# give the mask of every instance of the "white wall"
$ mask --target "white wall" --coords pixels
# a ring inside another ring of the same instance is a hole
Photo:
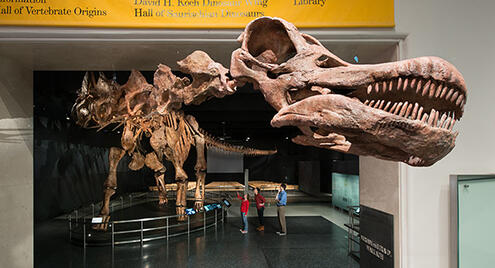
[[[33,182],[32,178],[33,170],[33,164],[32,143],[33,139],[32,108],[32,71],[22,66],[19,62],[6,57],[0,57],[0,193],[0,267],[31,267],[33,263]]]
[[[440,56],[454,64],[464,76],[468,89],[468,97],[463,118],[455,128],[460,132],[454,150],[445,158],[430,168],[419,168],[405,167],[403,181],[405,187],[406,197],[403,201],[405,206],[405,223],[402,243],[403,251],[403,267],[413,268],[418,267],[432,267],[445,268],[450,267],[449,258],[449,174],[483,174],[495,172],[495,88],[493,81],[495,74],[495,1],[485,0],[396,0],[396,31],[409,34],[403,54],[406,58],[430,55]]]

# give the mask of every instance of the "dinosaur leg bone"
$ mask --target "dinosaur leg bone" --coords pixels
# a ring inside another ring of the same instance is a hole
[[[185,211],[187,204],[187,179],[183,180],[176,180],[177,184],[176,205],[176,215],[182,215],[178,217],[178,221],[184,221],[186,220]]]
[[[168,202],[167,195],[166,187],[164,179],[165,172],[160,172],[155,172],[155,177],[157,185],[159,192],[159,205],[165,204]]]
[[[166,169],[165,167],[158,158],[155,152],[150,152],[152,153],[147,154],[144,162],[145,162],[146,166],[153,170],[155,173],[155,178],[157,185],[157,186],[159,193],[159,203],[160,205],[164,204],[168,202],[166,189],[165,185],[164,176]]]
[[[110,197],[114,194],[117,187],[117,167],[125,152],[125,151],[119,148],[115,147],[111,147],[109,153],[109,174],[104,184],[104,195],[102,207],[100,211],[100,215],[109,215],[109,207]]]
[[[195,199],[195,203],[194,208],[197,210],[203,209],[204,202],[205,198],[205,185],[206,169],[205,150],[204,152],[205,146],[205,142],[203,137],[197,135],[193,138],[195,138],[195,142],[197,154],[197,158],[195,167],[197,180],[196,182]]]

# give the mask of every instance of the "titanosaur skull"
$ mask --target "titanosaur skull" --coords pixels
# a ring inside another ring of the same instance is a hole
[[[386,160],[401,161],[414,166],[429,166],[442,158],[453,149],[458,133],[453,131],[454,123],[462,117],[467,93],[463,77],[453,65],[437,57],[423,57],[400,61],[373,65],[353,64],[344,61],[333,54],[312,36],[302,33],[292,24],[280,18],[262,17],[248,24],[238,40],[243,44],[232,55],[230,73],[238,84],[249,82],[262,92],[265,98],[278,112],[271,121],[273,127],[296,126],[303,132],[291,140],[296,143],[360,155],[369,155]]]

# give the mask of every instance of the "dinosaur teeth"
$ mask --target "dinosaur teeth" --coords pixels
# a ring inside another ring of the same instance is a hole
[[[397,103],[394,103],[391,108],[388,112],[393,114],[397,106]]]
[[[448,92],[445,98],[447,100],[449,100],[454,91],[454,90],[452,87]]]
[[[387,111],[390,106],[392,102],[390,101],[388,101],[387,104],[386,104],[384,109],[382,110]]]
[[[407,108],[405,115],[406,118],[408,118],[411,113],[413,108],[413,104],[411,102]]]
[[[375,108],[379,108],[378,107],[381,102],[381,100],[378,100],[373,107],[373,108],[377,109]]]
[[[443,87],[441,83],[439,83],[439,84],[436,91],[435,98],[439,98],[440,94],[441,94],[442,90]]]
[[[445,121],[447,117],[448,116],[444,113],[440,119],[439,124],[438,122],[438,127],[442,128],[442,126]]]
[[[399,102],[396,108],[392,113],[396,115],[398,115],[398,114],[400,111],[403,104],[402,102]]]
[[[430,88],[431,81],[429,79],[424,86],[423,88],[422,95],[423,96],[425,96],[429,90]]]
[[[404,116],[407,110],[408,106],[408,102],[407,101],[403,104],[402,108],[399,113],[399,116]]]
[[[416,117],[419,107],[418,103],[415,103],[414,106],[411,117],[412,120],[415,120],[416,118]]]
[[[456,102],[456,105],[459,106],[460,106],[460,105],[462,102],[464,98],[464,95],[461,94],[458,98]]]
[[[450,100],[452,102],[454,102],[457,98],[459,94],[459,92],[457,91],[455,91]]]
[[[411,80],[411,84],[410,85],[412,89],[414,89],[416,84],[417,80],[418,79],[414,78]]]
[[[426,123],[427,119],[428,119],[428,115],[425,113],[422,118],[421,121],[422,123]]]
[[[369,96],[363,103],[371,108],[380,110],[412,120],[418,120],[432,127],[451,129],[453,128],[453,122],[460,118],[466,102],[466,95],[459,89],[450,85],[445,82],[436,80],[431,77],[426,78],[407,76],[396,76],[398,77],[372,82],[366,86],[366,91]],[[438,102],[443,108],[439,111],[432,109],[431,105],[426,105],[427,113],[421,105],[422,101]],[[363,100],[366,98],[360,98],[360,94],[364,94],[364,90],[352,93],[348,96]],[[456,118],[454,111],[459,115]],[[448,108],[444,107],[449,104]]]
[[[431,99],[435,94],[436,90],[436,86],[435,83],[431,83],[428,97]]]
[[[420,120],[423,113],[424,108],[421,106],[419,109],[418,114],[416,119],[419,120]]]
[[[451,121],[450,125],[448,129],[449,129],[451,132],[453,128],[456,121],[453,117],[453,119]]]
[[[433,126],[435,115],[435,111],[436,110],[432,109],[428,118],[428,124],[429,126]]]
[[[418,81],[416,89],[416,90],[417,95],[420,91],[422,87],[422,80],[420,79],[418,79]]]
[[[381,102],[378,108],[378,109],[382,109],[384,105],[385,101],[386,100],[381,100]]]
[[[452,119],[450,116],[448,116],[444,126],[444,128],[448,129],[449,126]]]
[[[448,87],[446,86],[445,85],[442,89],[442,91],[440,95],[440,98],[444,98],[448,91]]]

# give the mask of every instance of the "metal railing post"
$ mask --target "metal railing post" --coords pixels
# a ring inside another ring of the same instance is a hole
[[[112,222],[113,223],[109,223],[111,224],[111,228],[112,248],[113,249],[115,244],[114,231],[114,223]]]
[[[86,225],[84,222],[83,227],[83,237],[84,235],[83,240],[83,247],[86,248]]]
[[[215,208],[214,212],[215,210],[215,228],[217,225],[217,211]]]
[[[141,248],[143,245],[143,221],[139,222],[141,223],[141,230],[140,235],[141,233]]]
[[[75,211],[76,223],[78,223],[78,212],[76,209]]]
[[[72,238],[72,222],[70,213],[68,217],[69,221],[69,239],[71,242]]]
[[[166,221],[166,235],[168,241],[169,238],[169,219],[167,216]]]
[[[222,223],[224,223],[224,210],[223,206],[221,210],[222,218]]]
[[[203,225],[204,233],[206,233],[206,210],[204,210],[204,214]]]
[[[188,233],[187,231],[189,237],[190,233],[190,218],[191,217],[187,216],[188,222]]]

